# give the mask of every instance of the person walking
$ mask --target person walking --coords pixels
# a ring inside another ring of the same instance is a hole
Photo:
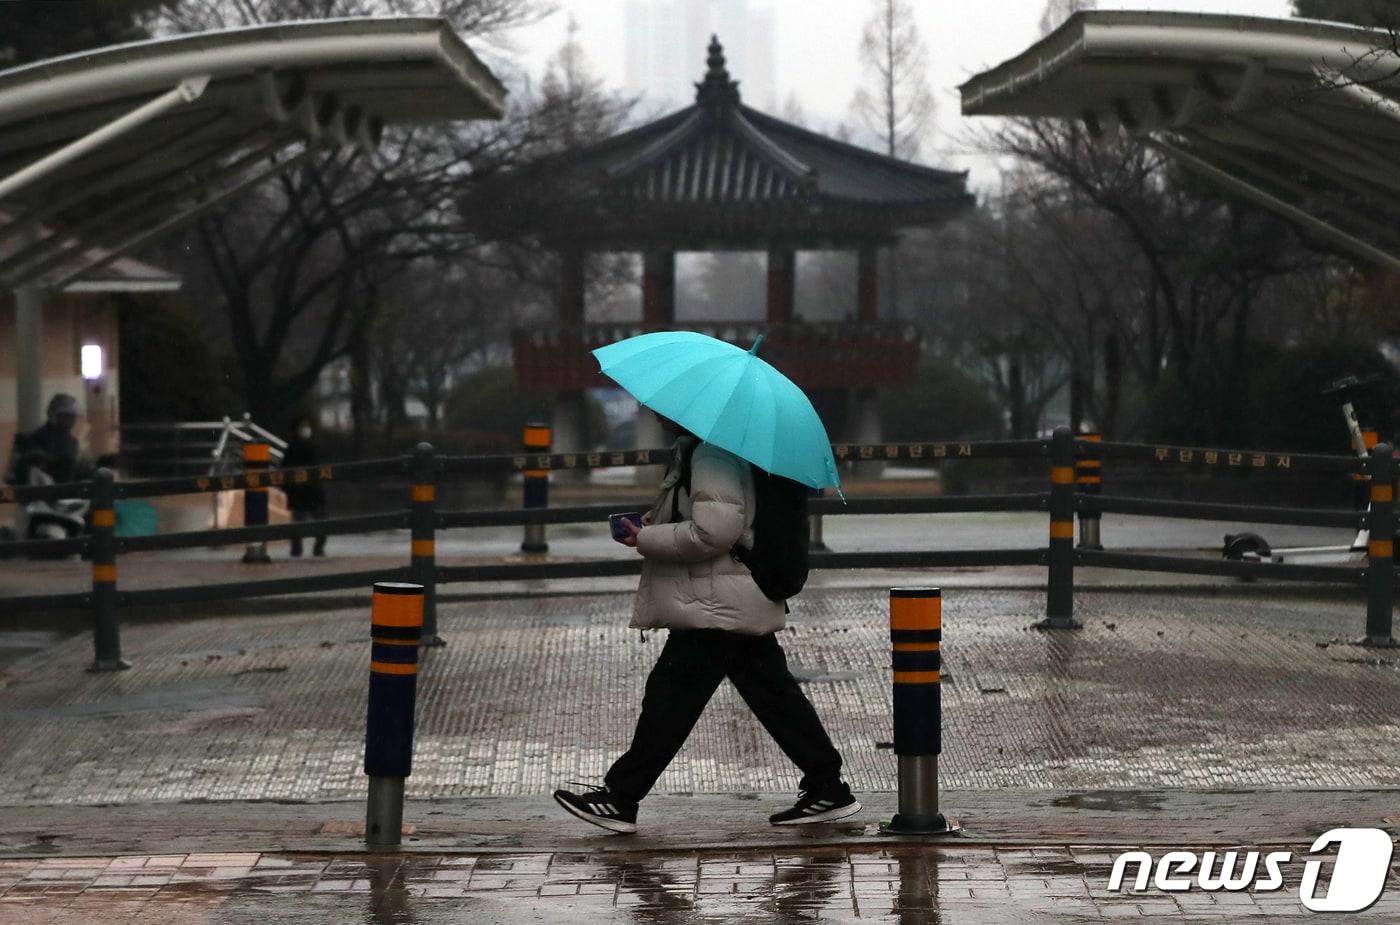
[[[802,772],[797,804],[768,818],[774,826],[824,822],[848,817],[862,809],[841,777],[842,761],[813,706],[792,676],[775,633],[785,627],[786,602],[770,600],[759,588],[747,567],[730,554],[736,543],[752,549],[756,497],[750,465],[729,451],[701,440],[658,413],[663,428],[675,437],[672,459],[655,502],[639,528],[628,522],[624,544],[635,548],[645,559],[629,625],[635,629],[668,629],[667,640],[649,676],[631,747],[609,768],[601,788],[580,793],[559,789],[553,798],[572,815],[614,832],[635,833],[638,807],[684,743],[719,684],[727,677],[769,734]]]
[[[309,480],[300,483],[292,482],[284,486],[288,505],[293,521],[297,523],[313,520],[324,520],[326,516],[326,503],[324,489],[319,480]],[[282,468],[304,468],[317,466],[320,462],[311,419],[302,415],[294,423],[294,433],[283,454]],[[320,533],[315,536],[313,555],[319,557],[325,556],[326,534]],[[297,536],[290,539],[292,557],[301,557],[303,550],[302,538]]]

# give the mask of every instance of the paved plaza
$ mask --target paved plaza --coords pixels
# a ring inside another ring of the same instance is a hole
[[[1295,870],[1277,893],[1109,892],[1108,871],[1119,850],[1285,846],[1301,855],[1317,835],[1336,825],[1395,828],[1400,813],[1400,654],[1355,646],[1364,610],[1357,591],[1227,583],[1127,586],[1085,569],[1076,602],[1082,631],[1035,631],[1045,603],[1032,575],[975,573],[821,576],[797,602],[783,641],[792,665],[844,753],[848,778],[867,808],[847,822],[792,831],[768,827],[765,815],[792,800],[797,775],[726,684],[641,812],[638,836],[611,836],[563,815],[546,795],[563,781],[597,779],[628,741],[644,681],[663,636],[626,630],[629,580],[554,586],[556,594],[445,601],[439,608],[444,647],[423,651],[416,750],[403,854],[364,854],[362,753],[369,636],[367,605],[215,615],[195,611],[123,624],[129,672],[89,675],[90,636],[16,632],[0,672],[0,719],[8,744],[0,755],[0,924],[128,922],[572,922],[702,923],[877,920],[910,923],[1093,922],[1137,917],[1192,922],[1327,921],[1299,905]],[[886,578],[945,586],[943,808],[965,827],[952,841],[903,843],[878,828],[895,811]],[[1360,920],[1400,920],[1400,895],[1393,889]]]
[[[1041,592],[966,590],[945,596],[944,786],[956,788],[1386,787],[1400,783],[1400,655],[1350,645],[1362,618],[1355,594],[1321,595],[1080,592],[1078,632],[1045,633],[1029,628],[1044,608]],[[205,799],[339,799],[360,796],[368,645],[367,608],[135,624],[123,628],[124,651],[136,667],[121,673],[87,675],[91,641],[83,634],[11,663],[0,681],[0,716],[12,745],[0,755],[0,805]],[[599,594],[452,603],[441,606],[440,627],[449,645],[424,651],[411,797],[546,794],[566,780],[597,780],[629,741],[645,678],[664,637],[626,629],[629,594]],[[894,787],[886,592],[876,588],[814,590],[803,595],[782,638],[794,668],[845,757],[847,778],[858,793]],[[796,792],[797,775],[727,683],[658,787],[659,793]]]

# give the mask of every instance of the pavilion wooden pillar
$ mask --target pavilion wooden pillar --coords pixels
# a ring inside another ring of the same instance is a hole
[[[675,323],[675,253],[671,251],[646,251],[643,256],[642,299],[642,319],[644,327],[666,328]]]
[[[875,245],[870,244],[859,247],[857,258],[857,320],[864,322],[877,320],[878,312],[878,250]]]
[[[650,250],[643,253],[642,296],[642,322],[645,329],[654,330],[671,328],[675,322],[675,252],[667,250]],[[635,429],[635,446],[640,449],[661,447],[668,444],[669,440],[653,414],[645,408],[639,408]],[[637,484],[653,484],[656,475],[647,467],[637,467]]]
[[[586,349],[582,328],[585,323],[586,295],[585,254],[582,248],[567,245],[560,253],[560,267],[556,306],[557,324],[565,343],[577,343],[580,350]],[[553,452],[578,452],[586,450],[587,411],[584,393],[576,388],[558,391],[552,414],[552,438]]]
[[[788,324],[794,319],[796,254],[792,248],[774,247],[769,250],[767,258],[767,284],[766,319],[769,326]]]
[[[847,429],[848,439],[860,444],[879,444],[884,442],[877,391],[872,387],[855,386],[849,394],[849,408]],[[859,246],[857,257],[857,319],[859,323],[875,323],[878,319],[878,247],[872,243]],[[862,477],[878,477],[883,469],[883,463],[862,463],[857,466],[857,474]]]

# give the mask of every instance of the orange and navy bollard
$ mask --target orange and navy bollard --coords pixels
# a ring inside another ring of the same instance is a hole
[[[941,753],[941,590],[936,588],[897,588],[890,591],[890,632],[892,644],[894,748],[898,761],[898,813],[881,829],[894,834],[944,834],[955,830],[939,810],[938,789],[938,757]]]
[[[121,656],[117,586],[114,489],[113,476],[109,469],[97,469],[93,479],[91,552],[92,556],[92,601],[94,613],[94,661],[88,671],[99,672],[122,670],[132,667]]]
[[[1102,479],[1102,461],[1093,445],[1102,441],[1102,435],[1094,432],[1080,434],[1078,438],[1082,442],[1079,447],[1081,456],[1076,460],[1076,490],[1084,495],[1097,495],[1101,493]],[[1082,511],[1078,511],[1079,535],[1078,548],[1097,551],[1103,551],[1100,535],[1101,511]]]
[[[1391,447],[1387,444],[1378,444],[1372,449],[1368,464],[1370,480],[1370,499],[1368,561],[1365,576],[1367,587],[1367,612],[1365,646],[1392,647],[1396,645],[1392,632],[1392,618],[1395,594],[1394,537],[1397,524],[1394,491],[1396,470]]]
[[[537,468],[531,469],[527,468],[524,473],[523,488],[523,507],[528,510],[548,508],[549,473],[547,469]],[[523,431],[523,449],[527,457],[550,454],[552,442],[552,429],[548,424],[527,424]],[[544,523],[527,523],[524,527],[524,535],[521,547],[523,553],[544,553],[549,551]]]
[[[266,526],[268,522],[268,500],[267,473],[271,460],[271,445],[264,442],[250,442],[243,445],[243,455],[245,483],[244,490],[244,525],[248,527]],[[246,564],[265,564],[271,561],[266,548],[266,541],[248,542],[242,562]]]
[[[423,623],[424,587],[414,583],[380,582],[373,586],[371,652],[364,767],[369,779],[365,839],[369,847],[392,847],[400,844],[402,832],[404,782],[411,772],[419,646]]]
[[[1075,445],[1071,431],[1066,425],[1054,429],[1050,445],[1051,467],[1051,488],[1049,498],[1049,540],[1047,554],[1048,566],[1046,619],[1034,625],[1038,629],[1077,629],[1081,626],[1073,618],[1075,503],[1075,471],[1074,467]]]

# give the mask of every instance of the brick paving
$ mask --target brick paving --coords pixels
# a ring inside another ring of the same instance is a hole
[[[1080,593],[1081,632],[1047,634],[1028,629],[1044,607],[1041,593],[1011,590],[950,592],[945,598],[944,785],[951,788],[1400,787],[1400,654],[1358,648],[1336,641],[1360,614],[1353,599]],[[91,640],[82,635],[12,662],[0,674],[0,718],[8,745],[0,754],[0,805],[207,799],[339,799],[360,797],[368,613],[352,610],[127,624],[122,644],[135,669],[114,674],[86,675]],[[545,795],[562,781],[597,779],[629,740],[645,677],[663,640],[625,629],[629,595],[603,594],[454,603],[443,606],[439,624],[450,645],[425,652],[411,796]],[[858,792],[893,788],[886,596],[880,589],[816,589],[800,598],[783,644],[847,760],[847,776]],[[792,792],[798,776],[726,684],[658,788],[658,793]]]
[[[1111,892],[1107,885],[1115,853],[1094,848],[988,848],[911,846],[885,849],[840,848],[745,852],[676,852],[664,855],[561,853],[474,855],[335,855],[244,852],[0,861],[0,923],[79,923],[98,913],[105,922],[241,921],[244,914],[281,910],[279,921],[332,921],[331,912],[372,922],[491,921],[552,921],[582,914],[593,920],[656,922],[871,920],[930,923],[1089,922],[1128,918],[1204,922],[1328,920],[1307,911],[1298,900],[1299,869],[1285,866],[1284,888],[1272,893]],[[1393,891],[1353,921],[1394,921],[1400,917],[1400,892]]]

